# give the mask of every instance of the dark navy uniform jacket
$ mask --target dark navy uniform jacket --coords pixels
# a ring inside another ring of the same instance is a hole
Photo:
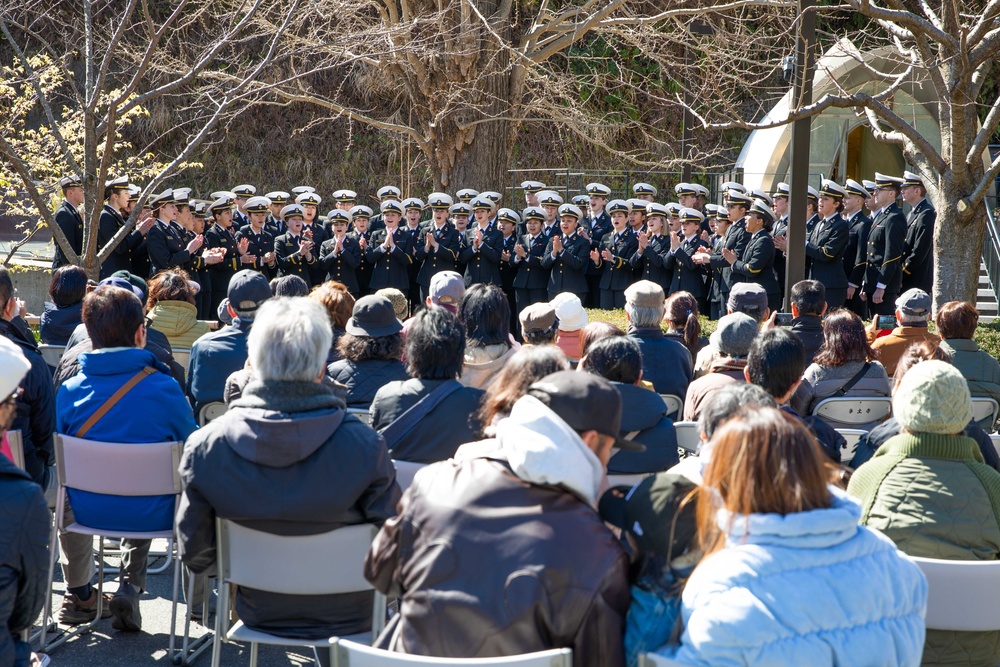
[[[807,269],[806,275],[811,279],[821,282],[827,289],[847,289],[847,276],[844,271],[844,254],[848,246],[850,231],[847,222],[838,214],[817,224],[807,239],[806,245]]]
[[[874,293],[879,283],[885,284],[885,295],[899,294],[901,283],[901,262],[906,232],[906,220],[898,205],[894,202],[887,207],[881,210],[872,223],[868,239],[864,292],[869,295]]]
[[[642,252],[636,251],[631,257],[630,262],[633,267],[641,270],[641,279],[649,280],[658,284],[664,289],[664,293],[668,293],[672,275],[666,270],[666,254],[669,250],[669,237],[665,235],[650,236],[648,245]]]
[[[905,291],[911,288],[919,288],[931,295],[933,288],[933,240],[936,211],[924,198],[911,211],[904,241],[901,290]]]
[[[218,224],[214,224],[204,234],[204,247],[208,249],[220,247],[227,249],[221,262],[213,264],[208,267],[210,272],[213,292],[227,292],[230,280],[242,267],[235,234],[236,230],[233,226],[225,229]]]
[[[614,229],[602,239],[598,252],[602,255],[605,248],[612,253],[612,259],[607,261],[601,256],[595,265],[603,271],[599,285],[601,290],[624,291],[633,281],[633,273],[630,261],[637,249],[638,243],[636,236],[627,226],[619,235]]]
[[[157,219],[148,232],[146,239],[150,262],[150,277],[165,269],[178,267],[183,268],[188,265],[191,259],[191,255],[186,248],[188,242],[183,235],[183,229],[178,225]]]
[[[415,261],[421,263],[417,276],[417,284],[429,287],[432,276],[446,270],[454,271],[459,256],[461,243],[460,234],[450,222],[445,223],[440,230],[436,229],[433,222],[423,228],[420,238],[415,243]],[[428,252],[426,248],[426,236],[428,232],[433,233],[438,245],[437,250],[432,246]]]
[[[134,229],[126,235],[102,264],[100,271],[100,278],[103,279],[120,270],[132,271],[131,252],[138,247],[144,239],[141,233]],[[119,211],[115,210],[112,206],[105,204],[99,220],[97,247],[98,253],[118,232],[125,223]]]
[[[551,269],[548,288],[550,299],[561,292],[569,292],[577,294],[583,294],[589,292],[585,276],[587,265],[591,263],[589,258],[590,248],[590,242],[577,233],[573,233],[570,237],[563,237],[563,250],[553,258],[553,239],[548,242],[542,261],[544,267]]]
[[[383,251],[382,246],[387,237],[388,229],[383,229],[373,233],[366,252],[366,258],[373,268],[369,288],[373,291],[386,287],[393,287],[405,292],[409,289],[410,284],[409,271],[414,262],[413,236],[403,229],[397,227],[393,235],[395,246],[389,251]]]
[[[362,254],[359,243],[356,239],[346,235],[342,244],[342,249],[339,254],[335,254],[336,238],[330,238],[324,242],[320,252],[320,262],[327,274],[326,279],[341,282],[347,287],[350,293],[355,295],[359,294],[359,286],[355,269],[360,265]]]
[[[872,220],[860,210],[848,222],[850,235],[848,245],[844,255],[844,267],[849,283],[860,287],[864,279],[867,255],[867,244]]]
[[[310,253],[310,260],[306,260],[299,251],[299,244],[304,237],[300,236],[295,237],[289,232],[274,239],[274,249],[279,275],[296,275],[303,279],[307,285],[311,285],[309,269],[317,260],[318,249],[314,246]]]
[[[518,259],[516,255],[512,256],[510,261],[516,269],[513,285],[516,289],[547,289],[549,277],[549,271],[542,265],[542,257],[545,253],[548,240],[544,232],[540,231],[533,241],[529,234],[523,235],[519,240],[519,244],[526,250],[527,254],[523,259]]]
[[[238,242],[247,239],[248,243],[247,254],[252,255],[257,258],[252,265],[242,265],[242,268],[251,268],[260,272],[269,280],[277,274],[277,263],[273,268],[264,263],[264,255],[274,250],[274,236],[263,226],[260,233],[256,233],[248,226],[241,229],[236,236]]]
[[[71,247],[78,255],[82,252],[83,234],[83,220],[80,212],[68,202],[64,200],[56,212],[54,218],[55,222],[63,232],[69,242]],[[55,254],[52,269],[58,268],[69,263],[60,246],[56,241],[55,246]]]
[[[732,276],[735,282],[747,282],[760,284],[769,296],[779,294],[781,290],[773,270],[773,262],[776,251],[772,237],[762,228],[752,235],[746,233],[750,240],[744,251],[732,266]]]
[[[710,266],[695,264],[692,257],[700,248],[710,248],[709,244],[696,235],[692,238],[683,240],[675,253],[668,253],[665,259],[665,269],[672,275],[669,289],[666,293],[670,294],[680,291],[686,291],[690,293],[696,298],[704,298],[707,292],[705,279],[708,275]]]
[[[473,245],[475,231],[469,230],[469,240],[467,246],[460,252],[460,260],[466,262],[466,270],[464,276],[464,282],[467,287],[479,283],[501,286],[501,278],[499,268],[503,238],[502,234],[492,223],[483,230],[483,240],[477,252]]]

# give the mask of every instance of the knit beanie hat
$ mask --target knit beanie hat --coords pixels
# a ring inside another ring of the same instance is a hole
[[[973,416],[971,397],[966,380],[953,365],[937,360],[930,360],[916,364],[905,374],[892,398],[893,415],[905,430],[912,433],[958,434],[963,432]]]

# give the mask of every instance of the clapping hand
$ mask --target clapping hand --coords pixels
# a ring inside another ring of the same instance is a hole
[[[558,236],[554,236],[552,240],[553,248],[553,252],[558,253],[562,252],[563,248],[563,244],[562,237]]]
[[[194,253],[203,245],[204,239],[203,235],[199,234],[189,241],[186,248],[189,253]]]

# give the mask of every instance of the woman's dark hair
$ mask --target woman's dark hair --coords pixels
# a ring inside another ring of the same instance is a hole
[[[581,356],[585,356],[593,345],[599,341],[609,337],[618,336],[624,336],[625,332],[615,325],[610,323],[598,321],[593,321],[584,326],[581,332]]]
[[[74,265],[65,265],[58,268],[52,275],[48,292],[53,302],[57,307],[62,308],[76,304],[81,302],[86,294],[87,286],[87,274],[81,267]]]
[[[935,319],[939,333],[943,339],[972,339],[978,324],[979,316],[978,310],[968,302],[952,301],[943,305],[939,310]]]
[[[469,288],[462,299],[459,315],[465,327],[465,338],[469,347],[483,347],[499,344],[510,345],[510,307],[506,295],[499,286],[488,284],[476,284]]]
[[[336,347],[341,358],[356,362],[366,360],[400,360],[405,342],[401,332],[382,337],[356,336],[345,332],[337,341]]]
[[[762,388],[773,397],[779,399],[785,396],[802,377],[805,367],[805,353],[800,339],[794,334],[783,328],[775,328],[763,332],[757,337],[752,345],[747,359],[746,372],[750,382]]]
[[[420,311],[413,319],[407,330],[406,343],[406,359],[407,371],[413,378],[428,379],[453,379],[458,377],[462,371],[465,349],[465,333],[459,319],[448,310],[443,308],[431,308]]]
[[[196,292],[190,283],[190,277],[183,269],[170,269],[157,274],[148,282],[148,289],[147,310],[152,310],[159,302],[168,301],[181,301],[196,305]]]
[[[923,361],[936,360],[952,363],[952,355],[946,350],[940,346],[940,342],[936,340],[925,340],[913,343],[905,349],[898,362],[893,377],[892,388],[893,392],[898,387],[904,375],[915,365]]]
[[[858,315],[844,308],[839,308],[826,316],[823,323],[824,342],[813,360],[817,365],[836,367],[850,362],[875,360],[876,354],[867,339],[863,323]]]
[[[97,288],[86,296],[83,302],[82,313],[82,320],[95,349],[115,347],[135,347],[135,332],[145,321],[142,304],[134,293],[115,286],[105,285]]]
[[[344,330],[347,322],[352,315],[355,300],[344,284],[336,281],[327,281],[315,287],[309,295],[310,298],[324,306],[331,320],[332,327],[336,330]]]
[[[552,373],[570,368],[569,360],[558,347],[550,345],[524,347],[510,357],[495,381],[490,384],[483,397],[477,416],[484,430],[492,424],[495,417],[509,415],[514,403],[526,393],[528,387],[534,382]]]
[[[274,297],[301,297],[308,296],[309,292],[309,285],[300,277],[296,275],[287,275],[281,277],[275,278],[270,281],[269,286]]]
[[[682,333],[685,347],[687,347],[693,358],[697,356],[700,346],[701,327],[698,318],[698,307],[697,300],[690,292],[680,291],[669,296],[665,304],[666,312],[666,317],[670,324],[671,329]]]
[[[581,361],[580,369],[604,378],[612,382],[617,382],[627,384],[634,384],[640,379],[642,372],[642,353],[638,342],[633,338],[626,336],[610,336],[596,342]]]

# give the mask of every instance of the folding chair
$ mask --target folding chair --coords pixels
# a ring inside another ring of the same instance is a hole
[[[679,418],[683,413],[683,399],[677,395],[667,394],[660,394],[661,398],[666,406],[667,409],[666,416],[672,419]]]
[[[178,468],[183,447],[182,442],[142,443],[111,443],[86,440],[56,433],[54,437],[58,485],[55,519],[51,535],[51,545],[58,545],[58,530],[102,537],[106,536],[140,539],[173,538],[173,528],[156,530],[127,532],[116,529],[111,530],[75,523],[65,525],[64,514],[67,488],[114,496],[174,496],[174,514],[182,488]],[[48,652],[71,638],[91,631],[101,618],[103,603],[103,575],[98,572],[96,616],[93,621],[67,632],[51,643],[46,643],[48,624],[51,617],[53,578],[58,549],[53,548],[49,565],[47,594],[45,600],[39,649]],[[179,560],[175,560],[172,597],[169,655],[174,653],[179,574]],[[99,562],[103,563],[104,547],[102,538],[98,551]]]
[[[859,428],[865,430],[869,430],[876,424],[884,420],[891,412],[891,400],[887,397],[852,397],[846,396],[828,398],[821,401],[814,407],[813,414],[829,424],[835,428]]]
[[[185,374],[187,374],[189,367],[191,352],[191,348],[174,348],[172,351],[172,355],[175,361],[183,367]]]
[[[701,444],[701,440],[697,422],[693,422],[677,421],[674,425],[678,446],[686,452],[692,455],[696,455]]]
[[[227,630],[230,604],[230,584],[264,591],[293,595],[326,595],[373,590],[372,586],[363,576],[363,563],[377,530],[375,526],[368,524],[346,526],[323,534],[298,536],[281,536],[254,530],[225,519],[216,518],[219,595],[213,644],[212,667],[220,667],[222,640],[251,642],[250,660],[252,667],[257,666],[258,644],[329,647],[328,638],[314,640],[287,638],[248,628],[240,620]],[[384,628],[387,602],[385,597],[376,590],[373,608],[371,632],[353,635],[352,639],[369,642]]]
[[[994,448],[997,452],[1000,457],[1000,433],[995,433],[989,435]]]
[[[411,655],[386,651],[359,644],[340,638],[332,638],[331,644],[332,667],[399,667],[436,665],[442,667],[572,667],[572,650],[568,648],[554,649],[521,655],[487,658],[445,658]]]
[[[652,653],[647,653],[639,655],[639,667],[684,667],[684,664],[668,658]]]
[[[66,349],[64,345],[54,345],[40,344],[38,347],[43,359],[47,365],[53,368],[57,367]]]
[[[6,432],[7,441],[11,452],[12,461],[18,469],[25,470],[24,448],[22,433],[20,430],[10,430]]]
[[[400,488],[404,493],[412,483],[416,473],[428,464],[397,460],[392,460],[393,464],[396,470],[396,480]]]
[[[911,557],[923,572],[927,579],[929,588],[925,623],[927,629],[954,631],[1000,631],[1000,561],[956,561]]]
[[[356,408],[348,407],[347,410],[348,414],[351,414],[355,416],[360,420],[367,425],[371,426],[371,416],[369,411],[365,408]]]
[[[198,423],[199,427],[203,427],[209,422],[223,415],[227,411],[228,407],[224,402],[210,402],[205,404],[200,408],[198,416]]]
[[[859,441],[868,431],[861,429],[845,429],[839,428],[835,430],[845,438],[846,443],[841,449],[840,458],[840,462],[846,465],[850,463],[856,453]]]
[[[1000,405],[995,399],[987,397],[972,397],[973,415],[973,420],[980,424],[988,434],[993,432],[998,416],[1000,416]]]

